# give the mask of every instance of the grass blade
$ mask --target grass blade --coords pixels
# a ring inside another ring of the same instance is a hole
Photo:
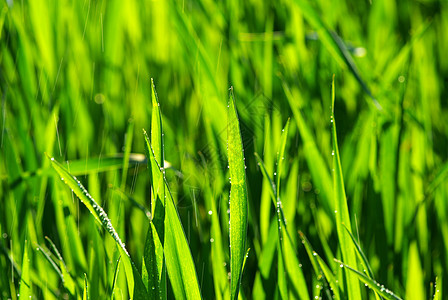
[[[32,295],[31,286],[30,265],[30,262],[28,254],[28,243],[26,239],[25,242],[23,256],[20,282],[19,299],[31,299]]]
[[[67,270],[67,268],[62,256],[56,246],[50,238],[46,237],[44,238],[50,243],[51,247],[59,260],[59,265],[62,275],[62,279],[63,283],[66,288],[70,293],[72,296],[75,295],[75,283],[72,278],[70,274]]]
[[[87,276],[84,272],[84,279],[83,296],[83,300],[89,300],[90,298],[89,299],[88,286]]]
[[[164,258],[163,247],[160,240],[154,225],[151,221],[147,234],[144,252],[144,267],[146,268],[148,275],[148,286],[147,284],[148,293],[151,299],[166,299],[166,294],[162,291],[161,287],[162,279],[162,269],[164,262]]]
[[[244,156],[239,123],[234,99],[233,88],[231,88],[228,104],[228,118],[227,133],[228,155],[231,185],[230,198],[230,246],[231,251],[230,255],[231,267],[231,299],[237,299],[242,275],[242,267],[245,255],[246,247],[248,204]]]
[[[435,291],[434,295],[433,300],[438,300],[442,299],[442,287],[443,287],[441,278],[442,277],[438,276],[436,278],[434,287]]]
[[[341,165],[337,141],[336,124],[334,114],[334,104],[335,98],[334,81],[334,77],[333,75],[332,86],[332,106],[331,121],[332,125],[331,129],[333,144],[333,150],[332,154],[333,158],[333,172],[334,188],[335,210],[337,230],[342,256],[345,261],[351,265],[356,266],[357,264],[357,259],[353,248],[351,244],[351,239],[349,234],[345,230],[343,226],[346,226],[347,230],[351,232],[351,225],[347,203]],[[358,280],[353,274],[347,271],[346,274],[349,299],[361,299],[361,295]]]
[[[166,194],[167,198],[165,202],[166,207],[165,214],[165,235],[164,248],[167,270],[173,290],[176,299],[200,299],[201,297],[196,273],[189,245],[187,240],[171,193],[161,168],[156,160],[155,155],[145,131],[144,132],[148,155],[148,160],[152,167],[153,176],[161,178],[164,188],[167,192]]]
[[[101,206],[99,206],[93,198],[79,181],[77,178],[72,175],[58,162],[55,159],[48,156],[51,160],[51,165],[61,178],[72,190],[81,201],[89,210],[90,212],[103,228],[109,233],[116,243],[121,254],[124,258],[125,270],[131,298],[140,299],[147,297],[147,292],[144,286],[140,275],[133,262],[132,261],[128,252],[113,226],[107,215]]]
[[[313,249],[310,243],[303,233],[299,231],[299,233],[308,255],[314,270],[318,277],[321,276],[325,277],[326,281],[329,283],[331,288],[334,295],[334,299],[340,299],[339,288],[332,272],[319,255]],[[328,285],[324,284],[324,286],[328,291]]]
[[[336,262],[340,264],[340,266],[345,268],[345,269],[349,271],[356,276],[363,282],[382,297],[387,300],[403,300],[398,296],[396,295],[391,291],[385,288],[384,285],[380,285],[379,283],[374,280],[369,278],[365,275],[359,271],[344,263],[339,260],[335,259]]]
[[[119,268],[121,260],[121,256],[119,256],[117,260],[117,262],[115,268],[112,284],[111,288],[111,292],[110,299],[112,300],[114,297],[114,293],[117,281],[118,274],[119,272]]]

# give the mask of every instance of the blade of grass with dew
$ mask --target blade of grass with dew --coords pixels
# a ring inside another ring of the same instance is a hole
[[[308,291],[303,273],[300,267],[300,262],[297,256],[296,249],[288,232],[286,222],[281,204],[281,201],[277,194],[278,189],[271,179],[267,172],[263,162],[257,153],[255,153],[255,157],[264,177],[267,179],[271,187],[270,192],[272,199],[277,211],[277,218],[278,236],[279,245],[278,249],[279,253],[279,265],[281,262],[292,283],[292,288],[291,292],[295,293],[298,298],[305,299],[309,299]],[[286,138],[283,138],[283,136],[287,136],[287,129],[283,131],[282,142],[280,148],[284,151],[280,151],[278,156],[280,160],[277,164],[277,172],[281,173],[281,161],[284,156],[284,152],[285,146],[281,146],[286,143]],[[287,294],[285,285],[280,286],[280,292],[282,295]],[[282,277],[279,273],[279,285],[282,281]]]
[[[374,275],[366,256],[365,255],[360,246],[351,232],[344,223],[344,227],[349,235],[357,251],[356,252],[365,268],[364,272],[365,272],[368,277],[373,280],[375,280]],[[378,294],[377,294],[375,290],[375,295],[376,299],[380,299]]]
[[[228,278],[227,271],[222,262],[225,262],[225,258],[222,241],[222,232],[219,220],[219,216],[214,197],[213,198],[209,180],[207,176],[205,180],[204,194],[205,202],[208,208],[210,208],[209,213],[211,220],[210,236],[211,248],[211,259],[213,271],[213,277],[215,288],[215,298],[218,300],[225,299],[229,299],[230,295],[228,283]]]
[[[108,232],[116,243],[120,253],[124,258],[124,262],[126,274],[126,278],[128,283],[131,298],[140,299],[147,297],[147,293],[141,277],[123,243],[119,237],[107,215],[101,206],[99,206],[80,182],[73,176],[57,161],[47,155],[51,160],[52,166],[64,182],[68,185],[81,201],[88,209],[101,226]]]
[[[248,212],[248,203],[245,168],[245,161],[239,123],[234,98],[233,89],[231,86],[228,104],[228,113],[227,136],[228,156],[231,186],[230,195],[230,232],[231,290],[231,299],[237,299],[241,281],[242,273],[242,266],[246,249],[247,222]]]
[[[163,178],[165,174],[164,163],[164,151],[163,134],[162,119],[159,102],[153,78],[151,78],[151,101],[152,105],[151,124],[151,143],[149,148],[148,140],[145,133],[146,144],[145,142],[147,152],[152,148],[155,163],[151,161],[149,153],[147,153],[148,160],[148,165],[150,173],[153,195],[153,200],[151,203],[151,212],[153,217],[152,221],[156,230],[159,240],[155,239],[150,242],[155,249],[164,248],[165,240],[166,197],[166,191]],[[160,281],[157,285],[160,289],[160,295],[164,298],[166,298],[166,267],[163,250],[151,253],[157,255],[156,257],[152,257],[152,259],[156,258],[157,262],[157,266],[161,267]],[[152,270],[148,270],[148,273],[155,272]],[[148,262],[147,257],[145,262]]]
[[[388,289],[387,289],[382,285],[374,280],[368,277],[364,274],[348,265],[339,260],[335,259],[334,260],[341,266],[339,267],[343,267],[350,272],[356,276],[369,287],[377,293],[382,297],[387,300],[402,300],[401,298]],[[416,298],[419,299],[424,299],[422,298]]]
[[[151,169],[157,174],[153,174],[163,180],[164,186],[167,192],[165,195],[167,196],[165,203],[166,207],[165,214],[165,239],[164,248],[167,270],[173,290],[176,299],[200,299],[201,297],[195,268],[188,242],[185,235],[174,201],[166,180],[163,175],[162,170],[157,163],[153,149],[145,132],[144,131],[146,145],[148,149],[148,159],[150,164],[154,164],[155,167]]]
[[[30,262],[28,252],[28,244],[27,240],[25,240],[24,247],[21,274],[20,284],[19,295],[19,299],[31,299],[32,295],[31,283],[30,270]]]
[[[440,276],[437,276],[436,278],[434,287],[435,291],[434,295],[433,300],[441,300],[442,298],[442,289],[443,285],[442,284],[442,280]]]
[[[68,271],[62,256],[56,246],[51,239],[46,236],[45,238],[50,244],[52,249],[56,256],[59,260],[59,267],[62,275],[64,287],[69,291],[72,296],[75,295],[75,283],[73,279]]]
[[[292,283],[292,287],[291,291],[295,292],[295,296],[304,299],[309,299],[309,295],[308,293],[305,279],[300,267],[300,263],[290,234],[287,229],[287,225],[283,210],[282,202],[280,196],[280,180],[282,176],[286,145],[288,136],[290,119],[288,118],[285,126],[282,131],[279,150],[277,153],[277,169],[275,175],[277,180],[276,189],[276,206],[279,223],[279,231],[281,246],[283,254],[282,254],[285,264],[285,268]],[[283,226],[283,230],[280,228]]]
[[[332,103],[331,122],[331,127],[333,150],[332,154],[333,158],[333,171],[334,189],[335,211],[338,238],[343,259],[349,264],[355,266],[357,265],[357,260],[354,249],[351,244],[351,238],[342,225],[345,225],[350,232],[351,230],[351,225],[346,197],[338,146],[337,139],[336,125],[334,113],[335,92],[334,85],[334,76],[333,76],[331,92]],[[347,271],[346,276],[349,299],[361,299],[361,294],[358,279],[354,275]]]
[[[310,243],[303,233],[299,230],[299,234],[302,240],[304,246],[318,279],[323,276],[329,284],[334,294],[333,299],[340,299],[339,288],[335,281],[333,274],[317,253],[313,249]],[[329,293],[328,284],[327,286],[326,281],[324,285],[327,293]]]
[[[90,299],[88,291],[88,283],[87,276],[84,272],[84,277],[83,294],[83,300],[88,300]]]

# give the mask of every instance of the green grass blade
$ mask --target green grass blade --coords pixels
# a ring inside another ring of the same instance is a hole
[[[166,299],[166,294],[162,292],[161,286],[162,280],[162,268],[164,263],[164,259],[163,246],[159,238],[156,230],[152,221],[148,230],[144,251],[144,267],[146,268],[148,276],[148,283],[147,285],[148,293],[151,299]]]
[[[318,277],[323,276],[329,284],[331,288],[334,295],[334,299],[340,299],[339,288],[332,272],[319,255],[314,251],[312,246],[308,240],[302,232],[299,232],[299,234],[305,247],[307,253],[312,265],[314,270]],[[326,283],[324,286],[328,290]]]
[[[366,269],[368,277],[374,280],[375,280],[374,275],[366,256],[365,255],[360,246],[357,242],[354,236],[344,223],[343,225],[350,237],[361,260]]]
[[[87,275],[84,272],[84,278],[83,295],[83,300],[89,300],[88,285]]]
[[[230,196],[230,237],[231,285],[231,299],[237,299],[242,275],[242,266],[246,250],[247,221],[248,213],[248,204],[246,180],[244,156],[239,123],[234,99],[233,88],[231,88],[228,104],[228,118],[227,133],[228,155],[231,185]]]
[[[372,279],[368,277],[359,271],[344,263],[339,260],[335,259],[336,262],[340,264],[340,267],[344,267],[348,271],[356,276],[369,287],[377,293],[382,297],[387,300],[402,300],[401,298],[388,289],[385,288],[384,285],[380,285],[379,283]]]
[[[254,153],[257,163],[260,168],[262,172],[263,177],[267,179],[269,183],[270,189],[269,187],[269,192],[270,194],[274,205],[276,205],[277,193],[276,185],[275,184],[272,180],[267,171],[263,161],[259,155],[258,153]]]
[[[63,283],[66,288],[70,293],[71,295],[75,295],[75,283],[69,272],[68,273],[67,268],[62,256],[56,246],[50,238],[46,237],[44,238],[50,243],[51,247],[59,260],[59,265],[62,275]]]
[[[151,77],[151,93],[152,105],[151,128],[151,145],[155,155],[156,160],[163,169],[164,166],[163,164],[164,160],[164,154],[163,137],[162,120],[161,116],[160,105],[155,87],[154,81]]]
[[[288,135],[289,125],[290,120],[289,117],[285,126],[282,131],[280,146],[279,150],[277,153],[277,167],[276,174],[273,175],[276,176],[276,183],[277,191],[276,189],[277,201],[277,206],[281,205],[279,194],[280,194],[280,182],[283,170],[283,164],[286,146],[287,139]]]
[[[165,226],[165,221],[166,207],[165,198],[166,191],[164,181],[165,170],[164,169],[164,147],[163,138],[162,117],[160,109],[160,105],[155,87],[154,81],[151,77],[151,100],[152,104],[151,125],[151,143],[148,147],[148,140],[145,136],[147,151],[152,150],[154,154],[154,161],[149,159],[152,189],[153,191],[153,200],[151,203],[151,211],[153,214],[153,223],[160,240],[160,246],[164,248]],[[159,281],[160,293],[163,298],[166,298],[166,266],[164,263],[163,252],[158,252],[157,258],[161,268],[160,283]]]
[[[121,254],[124,258],[124,264],[131,298],[140,299],[143,297],[147,297],[147,292],[143,284],[142,279],[139,273],[131,259],[129,254],[113,226],[107,215],[101,206],[99,206],[93,198],[79,181],[77,178],[72,175],[58,162],[53,158],[51,158],[51,165],[61,178],[72,190],[81,201],[89,210],[90,212],[103,228],[109,233],[116,243]]]
[[[349,264],[353,266],[357,266],[357,260],[354,248],[351,244],[351,238],[344,228],[344,224],[349,232],[351,229],[351,225],[346,197],[341,163],[337,141],[336,124],[334,114],[334,103],[335,99],[334,80],[333,76],[332,87],[332,106],[331,121],[332,125],[331,129],[333,144],[333,150],[332,154],[333,158],[333,171],[334,189],[335,209],[337,232],[343,259]],[[358,280],[353,274],[347,271],[346,274],[349,299],[361,299],[361,295]]]
[[[148,149],[147,149],[149,164],[156,166],[151,169],[155,172],[154,176],[160,177],[163,181],[164,187],[167,192],[166,194],[167,198],[165,202],[166,206],[165,225],[165,233],[164,250],[166,261],[167,270],[173,290],[176,299],[200,299],[201,296],[194,264],[188,242],[185,235],[173,198],[162,172],[162,168],[160,168],[155,158],[154,152],[146,134],[145,135],[146,142]]]
[[[121,260],[121,256],[119,256],[117,260],[116,266],[115,267],[114,274],[112,282],[110,298],[112,300],[114,297],[114,293],[117,281],[118,274],[119,272],[119,268]]]
[[[31,299],[32,295],[31,285],[30,266],[30,262],[28,252],[28,243],[26,239],[25,241],[21,272],[20,284],[19,295],[19,299]]]
[[[441,300],[442,298],[442,289],[443,285],[442,284],[442,280],[440,276],[437,276],[436,278],[434,287],[435,291],[434,295],[433,300]]]

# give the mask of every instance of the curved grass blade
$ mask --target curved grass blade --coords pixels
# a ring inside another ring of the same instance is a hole
[[[89,300],[90,298],[89,299],[88,286],[87,276],[84,272],[84,279],[83,296],[83,300]]]
[[[30,265],[30,262],[28,254],[28,244],[27,240],[25,240],[24,251],[23,255],[22,266],[20,284],[19,295],[20,295],[19,299],[31,299],[32,295],[31,286]]]
[[[163,169],[159,167],[158,162],[156,161],[154,152],[146,134],[145,135],[146,143],[149,157],[148,158],[150,164],[155,166],[153,169],[155,176],[160,176],[165,189],[167,198],[165,202],[165,235],[164,248],[167,270],[173,290],[176,299],[200,299],[201,297],[197,276],[188,242],[185,235],[173,198],[162,172]]]
[[[139,273],[131,259],[129,254],[124,244],[119,237],[107,215],[101,206],[99,206],[93,198],[79,181],[77,178],[72,175],[58,162],[53,158],[51,158],[47,155],[51,160],[51,164],[54,169],[59,175],[64,182],[68,185],[81,201],[89,210],[94,217],[105,230],[109,233],[116,243],[121,254],[124,258],[125,271],[131,298],[140,299],[147,297],[147,292],[142,281],[142,279]]]
[[[338,238],[343,259],[351,265],[356,266],[357,264],[357,260],[354,249],[351,244],[351,240],[350,236],[343,227],[345,225],[348,231],[351,231],[351,225],[347,203],[341,164],[337,141],[336,124],[334,114],[334,103],[335,99],[334,80],[334,76],[333,76],[331,93],[332,101],[331,123],[332,123],[331,131],[333,143],[333,150],[332,154],[333,158],[333,175],[334,187],[335,213]],[[361,295],[358,280],[353,274],[347,271],[346,274],[349,299],[361,299]]]
[[[63,284],[67,290],[72,294],[70,295],[75,295],[75,283],[69,272],[68,273],[67,268],[62,256],[56,246],[51,239],[46,236],[45,238],[50,244],[55,254],[59,260],[59,266],[63,277],[62,278]]]
[[[437,276],[436,278],[434,287],[435,291],[434,295],[433,300],[438,300],[442,299],[442,281],[440,276]]]
[[[242,141],[234,97],[233,90],[231,86],[228,104],[228,114],[227,135],[228,157],[231,184],[230,197],[230,260],[231,264],[230,268],[231,272],[231,299],[237,299],[242,275],[242,268],[246,250],[247,221],[248,211],[248,204],[244,156]]]
[[[375,280],[373,272],[367,259],[360,246],[357,242],[355,238],[351,232],[344,223],[343,225],[350,237],[361,260],[363,264],[366,268],[367,273],[368,277],[374,280]]]
[[[300,230],[299,234],[305,247],[307,253],[309,257],[314,270],[317,275],[324,277],[329,284],[334,294],[333,298],[330,295],[329,299],[336,299],[340,299],[339,288],[334,277],[332,272],[319,255],[313,249],[310,243],[305,236]],[[324,286],[326,290],[327,294],[331,294],[325,281],[324,282]]]
[[[121,255],[120,255],[117,260],[117,261],[114,273],[112,284],[110,298],[112,300],[114,297],[114,293],[118,276],[120,263],[121,261]]]
[[[334,260],[347,270],[348,270],[353,274],[358,277],[361,281],[368,285],[368,286],[382,297],[387,300],[403,300],[398,296],[396,295],[391,291],[385,288],[384,285],[380,285],[379,283],[374,280],[369,278],[365,275],[359,271],[346,264],[339,260],[335,259]]]

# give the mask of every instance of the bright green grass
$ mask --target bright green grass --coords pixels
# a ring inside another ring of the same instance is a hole
[[[447,124],[448,40],[448,5],[443,1],[331,1],[288,0],[274,1],[197,0],[185,1],[89,1],[0,1],[0,285],[0,299],[293,299],[444,299],[443,285],[448,275],[448,128]]]

